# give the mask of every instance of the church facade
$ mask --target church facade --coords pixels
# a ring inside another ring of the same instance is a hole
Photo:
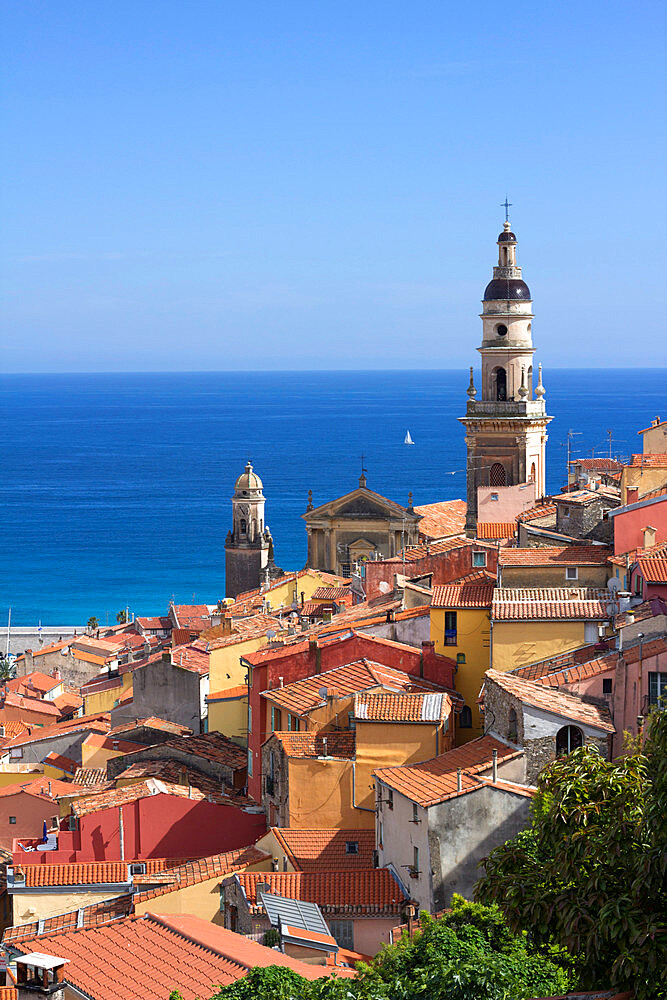
[[[534,481],[537,499],[544,496],[546,487],[546,428],[551,418],[546,412],[540,364],[538,378],[534,379],[532,328],[533,313],[531,295],[516,259],[517,240],[507,220],[498,238],[498,263],[484,292],[482,319],[482,345],[478,348],[482,361],[481,392],[478,399],[471,366],[466,416],[459,418],[465,427],[467,452],[467,504],[466,533],[473,537],[476,531],[479,487],[501,488]]]
[[[366,476],[362,472],[357,489],[337,499],[317,507],[313,506],[310,493],[308,508],[303,517],[306,523],[308,546],[307,567],[322,570],[347,578],[354,570],[355,563],[371,558],[388,558],[394,556],[404,547],[418,543],[418,526],[421,516],[410,506],[404,507],[367,488]]]

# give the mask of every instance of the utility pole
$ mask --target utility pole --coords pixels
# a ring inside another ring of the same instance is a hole
[[[608,428],[607,433],[609,441],[609,458],[611,461],[612,457],[612,430]]]
[[[583,432],[576,432],[572,429],[569,429],[567,433],[567,477],[566,481],[569,486],[570,465],[571,461],[571,450],[572,438],[575,436],[579,436]]]

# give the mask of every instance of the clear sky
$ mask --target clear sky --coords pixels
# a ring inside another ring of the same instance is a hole
[[[177,0],[2,0],[2,324],[0,366],[6,371],[188,370],[239,368],[459,367],[474,362],[480,337],[480,299],[495,259],[506,190],[521,263],[535,302],[534,337],[546,366],[644,366],[667,363],[664,328],[665,116],[664,6],[652,0],[637,4],[613,0],[452,3],[445,0],[308,0]]]

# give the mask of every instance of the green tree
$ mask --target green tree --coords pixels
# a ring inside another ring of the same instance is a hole
[[[116,615],[116,619],[117,623],[122,624],[126,624],[128,619],[127,615],[127,611],[125,609],[121,609]]]
[[[99,621],[97,617],[91,616],[88,621],[87,625],[88,631],[93,632],[99,628]]]
[[[395,945],[387,947],[367,965],[360,962],[357,979],[331,977],[308,982],[287,968],[253,969],[246,978],[220,990],[213,1000],[414,1000],[521,1000],[538,995],[563,992],[570,984],[570,975],[553,960],[530,951],[526,935],[511,933],[498,907],[470,903],[455,895],[450,911],[438,920],[423,916],[420,930],[410,939],[406,935]]]
[[[594,747],[584,746],[549,766],[540,775],[530,828],[494,850],[484,862],[485,876],[476,886],[476,897],[486,903],[498,903],[512,930],[526,929],[536,946],[559,945],[576,958],[583,987],[633,988],[640,1000],[667,997],[665,922],[665,904],[667,788],[667,712],[656,712],[649,718],[644,749],[630,746],[627,754],[613,762],[605,762]]]
[[[0,682],[14,678],[15,671],[13,666],[8,658],[1,654],[0,655]]]

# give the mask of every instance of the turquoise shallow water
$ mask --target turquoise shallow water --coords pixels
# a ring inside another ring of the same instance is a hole
[[[213,602],[224,594],[224,542],[230,519],[232,483],[250,456],[265,485],[267,522],[274,536],[277,562],[285,568],[302,567],[307,552],[302,517],[309,488],[317,504],[356,487],[363,451],[369,487],[404,504],[411,489],[416,504],[465,495],[463,428],[455,418],[464,413],[468,375],[464,371],[351,372],[16,375],[0,377],[2,436],[0,455],[0,622],[5,622],[9,605],[15,625],[80,623],[95,613],[103,622],[127,604],[137,615],[162,612],[170,600]],[[607,428],[613,428],[613,452],[627,455],[642,448],[636,431],[666,409],[666,371],[660,370],[545,370],[548,411],[553,415],[548,446],[548,489],[557,491],[565,480],[567,430],[576,430],[575,455],[607,454]],[[406,429],[411,431],[415,447],[403,445]]]

